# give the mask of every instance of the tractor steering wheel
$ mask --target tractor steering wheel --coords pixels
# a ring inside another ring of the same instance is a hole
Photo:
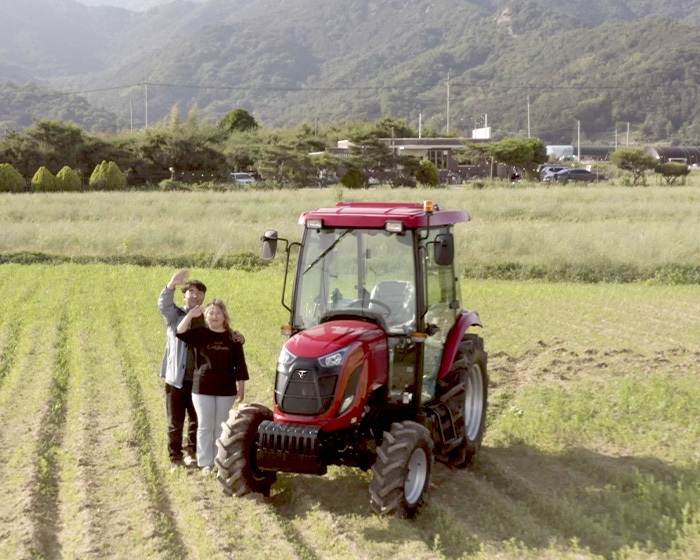
[[[393,312],[390,306],[383,302],[375,299],[371,299],[367,300],[368,305],[373,303],[382,308],[380,313],[384,318],[388,318]]]

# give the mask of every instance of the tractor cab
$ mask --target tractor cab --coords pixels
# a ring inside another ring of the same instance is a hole
[[[398,404],[412,404],[419,394],[421,403],[432,400],[446,336],[455,324],[460,308],[459,284],[454,271],[453,223],[469,220],[466,212],[448,212],[438,217],[419,204],[382,206],[359,204],[344,204],[332,209],[323,209],[301,215],[300,222],[306,226],[299,256],[291,314],[292,334],[327,322],[353,319],[374,323],[385,332],[388,349],[388,402]]]

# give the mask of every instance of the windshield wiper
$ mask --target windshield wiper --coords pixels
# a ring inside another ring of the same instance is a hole
[[[352,231],[349,229],[344,232],[324,251],[308,266],[305,268],[304,273],[305,274],[323,258],[339,243],[341,239]]]

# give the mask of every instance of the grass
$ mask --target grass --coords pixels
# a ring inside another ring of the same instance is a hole
[[[427,504],[414,521],[369,515],[367,489],[370,475],[356,469],[332,467],[326,477],[281,474],[268,501],[226,498],[213,478],[168,470],[162,382],[158,376],[165,336],[155,302],[172,268],[96,265],[0,265],[0,286],[13,288],[0,316],[0,351],[8,356],[4,380],[0,383],[0,453],[7,459],[0,464],[0,557],[55,556],[58,549],[66,557],[201,558],[354,558],[467,559],[574,558],[578,559],[691,558],[700,554],[700,468],[697,371],[700,364],[700,290],[696,285],[669,286],[462,280],[464,304],[481,312],[492,383],[487,435],[481,455],[469,470],[451,470],[437,464]],[[274,267],[252,271],[195,269],[192,274],[208,283],[210,297],[222,297],[228,304],[236,327],[244,333],[251,380],[246,386],[247,400],[271,405],[275,360],[284,339],[277,333],[287,317],[279,303],[282,273]],[[50,499],[47,503],[34,497],[43,471]],[[37,421],[56,402],[62,411],[46,424]],[[54,547],[31,544],[37,534]],[[6,327],[22,317],[20,332]]]
[[[87,262],[94,259],[115,263],[180,266],[184,258],[198,266],[248,267],[261,265],[251,255],[260,255],[260,235],[267,229],[277,229],[281,236],[295,241],[301,235],[297,220],[302,211],[350,200],[408,201],[437,200],[446,207],[467,209],[473,222],[456,226],[459,268],[469,277],[512,279],[539,278],[576,281],[612,281],[649,280],[671,283],[700,283],[700,190],[697,186],[628,188],[607,185],[571,186],[472,189],[463,186],[443,189],[374,189],[355,191],[339,188],[260,192],[251,191],[179,193],[158,192],[0,195],[0,229],[4,246],[0,261],[39,262],[60,256]]]

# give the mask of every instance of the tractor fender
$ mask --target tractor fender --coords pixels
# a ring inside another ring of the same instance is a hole
[[[447,337],[444,347],[438,377],[441,379],[447,375],[451,369],[456,356],[465,333],[470,327],[475,326],[483,327],[477,310],[463,310],[460,314],[455,324],[450,331]]]

